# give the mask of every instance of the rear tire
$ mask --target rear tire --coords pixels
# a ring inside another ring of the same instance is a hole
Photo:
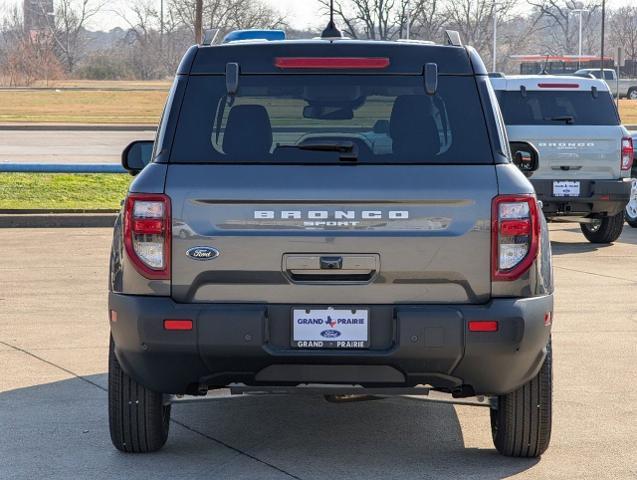
[[[551,343],[549,339],[545,361],[537,376],[527,383],[513,392],[498,397],[498,410],[491,410],[491,424],[493,441],[499,453],[506,456],[531,458],[538,457],[544,453],[548,447],[550,442],[552,421],[552,354]]]
[[[604,244],[611,243],[617,240],[622,233],[624,221],[624,213],[623,211],[613,216],[600,217],[599,222],[593,224],[587,223],[579,224],[582,232],[589,242]]]
[[[120,451],[130,453],[144,453],[156,451],[163,447],[168,437],[170,414],[171,409],[170,404],[165,405],[163,401],[163,395],[152,391],[136,382],[123,371],[114,353],[114,344],[111,337],[109,351],[109,365],[108,402],[110,434],[113,445]]]
[[[627,96],[627,98],[631,100],[637,100],[637,88],[632,88],[628,91]]]
[[[625,218],[627,223],[633,228],[637,228],[637,179],[632,177],[631,184],[631,192],[630,199],[627,205],[625,211]]]

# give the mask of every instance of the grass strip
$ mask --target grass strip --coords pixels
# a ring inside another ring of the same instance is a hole
[[[73,209],[84,210],[107,209],[119,209],[121,201],[125,196],[132,177],[124,174],[51,174],[11,173],[0,173],[0,209]]]

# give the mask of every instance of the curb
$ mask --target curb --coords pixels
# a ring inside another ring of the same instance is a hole
[[[86,228],[107,227],[112,228],[117,217],[117,213],[92,213],[88,214],[0,214],[0,228]]]
[[[123,124],[0,124],[0,131],[103,131],[121,132],[144,131],[156,131],[158,125],[134,124],[129,125]]]

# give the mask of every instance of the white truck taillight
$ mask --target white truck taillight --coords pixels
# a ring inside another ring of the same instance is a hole
[[[161,194],[146,194],[130,193],[126,201],[124,220],[124,242],[127,254],[138,272],[148,279],[170,279],[170,257],[171,223],[170,200],[168,196]]]
[[[539,242],[540,226],[538,207],[535,197],[530,195],[502,195],[494,198],[492,213],[492,280],[497,281],[505,281],[517,279],[530,268],[537,255]]]
[[[621,143],[621,171],[627,171],[631,170],[633,164],[634,156],[634,150],[633,139],[630,137],[623,137]]]

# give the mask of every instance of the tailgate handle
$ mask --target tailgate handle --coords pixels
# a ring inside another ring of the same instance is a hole
[[[320,257],[320,268],[323,270],[341,270],[343,266],[343,257]]]
[[[307,254],[284,254],[283,263],[283,269],[289,279],[295,282],[330,282],[367,283],[373,280],[378,273],[380,266],[380,259],[378,254],[340,254],[335,255]]]
[[[553,166],[552,169],[555,170],[559,170],[557,169],[564,171],[575,170],[579,170],[583,167],[582,166],[568,165],[564,165],[560,166]]]

